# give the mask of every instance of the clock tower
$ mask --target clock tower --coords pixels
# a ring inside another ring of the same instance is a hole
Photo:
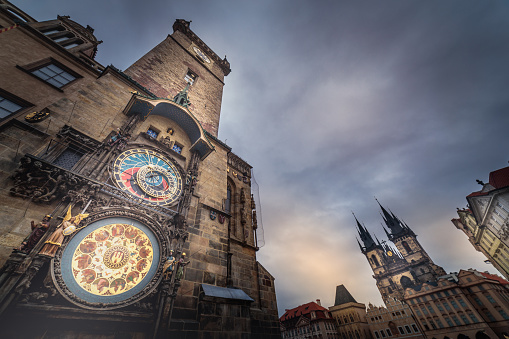
[[[388,238],[395,246],[390,245],[384,241],[375,243],[369,231],[356,220],[358,233],[362,243],[358,243],[362,252],[366,257],[374,273],[373,277],[376,281],[377,286],[384,302],[391,296],[399,300],[403,300],[404,292],[405,288],[421,284],[428,281],[436,281],[438,277],[447,274],[442,268],[435,264],[424,249],[417,240],[417,235],[404,223],[397,218],[392,212],[388,212],[384,207],[379,204],[381,211],[381,215],[389,231],[384,227],[384,230]]]
[[[43,337],[148,338],[280,338],[274,278],[256,258],[263,241],[256,192],[251,190],[252,167],[217,137],[225,77],[230,73],[230,62],[219,56],[190,29],[190,21],[175,20],[172,34],[124,71],[98,63],[94,58],[98,42],[91,26],[84,27],[65,16],[40,23],[6,0],[0,0],[0,37],[6,56],[0,80],[0,138],[8,151],[0,164],[2,186],[3,216],[0,220],[0,261],[4,264],[0,271],[0,326],[5,337],[39,338]]]

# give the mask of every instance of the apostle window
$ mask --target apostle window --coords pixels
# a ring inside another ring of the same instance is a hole
[[[146,134],[155,139],[157,139],[158,135],[159,135],[159,131],[156,129],[152,127],[151,127],[147,130]]]
[[[183,153],[182,152],[183,146],[177,143],[174,143],[173,147],[172,145],[172,150],[179,154]]]

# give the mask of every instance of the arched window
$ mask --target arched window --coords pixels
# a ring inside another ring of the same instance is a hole
[[[380,266],[378,261],[375,255],[372,255],[371,258],[372,260],[375,265],[376,266]]]
[[[402,276],[400,280],[400,284],[405,288],[411,287],[413,284],[410,278],[406,276]]]
[[[405,249],[407,253],[411,253],[413,252],[412,250],[406,241],[403,241],[402,244],[403,248]]]
[[[226,197],[224,209],[226,213],[230,214],[231,208],[231,204],[232,188],[230,184],[228,184],[227,187],[227,197]]]
[[[388,292],[391,293],[392,293],[392,291],[391,287],[388,287]]]
[[[354,320],[351,314],[349,316],[351,322],[354,322]]]
[[[425,272],[423,268],[420,268],[420,273],[422,274],[426,273]]]

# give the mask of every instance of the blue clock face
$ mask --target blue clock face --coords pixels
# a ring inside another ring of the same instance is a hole
[[[172,205],[178,200],[182,192],[182,179],[180,173],[173,163],[165,157],[157,152],[145,149],[131,149],[121,153],[115,161],[113,167],[113,175],[116,182],[120,188],[152,204],[159,205]]]

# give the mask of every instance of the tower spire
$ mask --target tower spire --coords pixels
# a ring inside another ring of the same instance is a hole
[[[388,212],[380,203],[375,196],[375,199],[379,205],[382,211],[381,215],[385,223],[390,230],[391,231],[390,235],[393,236],[397,235],[402,232],[404,231],[404,229],[401,222],[392,212]]]
[[[360,223],[353,212],[352,213],[353,215],[357,225],[357,230],[360,238],[364,245],[364,249],[368,249],[372,247],[377,246],[368,230],[360,224]]]

